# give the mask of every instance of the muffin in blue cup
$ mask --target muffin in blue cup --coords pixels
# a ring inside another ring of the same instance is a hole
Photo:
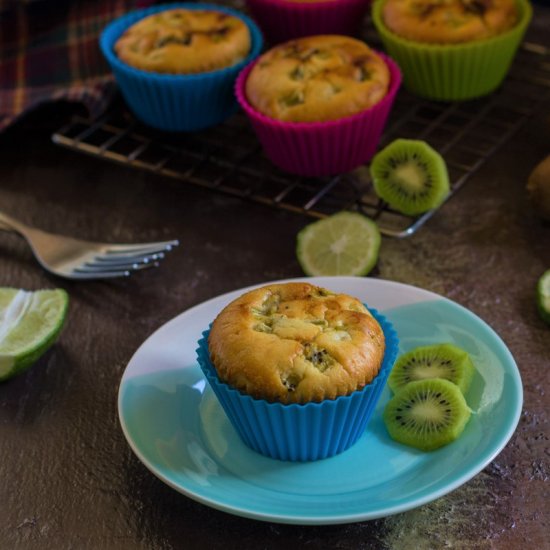
[[[175,3],[156,6],[132,12],[113,21],[104,29],[100,37],[100,47],[112,70],[126,103],[139,120],[152,127],[166,131],[196,131],[216,125],[231,116],[238,108],[233,89],[236,78],[241,69],[260,53],[263,42],[261,32],[250,18],[236,10],[221,6],[198,3]],[[247,35],[248,51],[242,51],[243,28]],[[132,42],[127,36],[138,27],[139,34]],[[158,57],[163,57],[165,63],[158,63]],[[200,48],[193,48],[198,40]],[[120,48],[121,41],[126,43]]]
[[[294,461],[310,461],[327,458],[342,452],[356,443],[363,433],[384,387],[398,352],[397,334],[387,319],[375,310],[369,309],[356,298],[301,282],[270,285],[248,292],[225,307],[199,341],[197,352],[199,365],[233,426],[245,444],[257,452],[275,459]]]

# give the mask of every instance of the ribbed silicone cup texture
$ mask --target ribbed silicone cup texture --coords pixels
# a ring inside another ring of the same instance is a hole
[[[287,122],[270,118],[256,110],[251,106],[246,97],[246,80],[255,63],[251,63],[240,73],[236,83],[236,95],[239,103],[247,115],[267,157],[276,165],[285,171],[302,176],[315,177],[330,176],[350,171],[367,162],[375,153],[396,95],[401,83],[401,73],[396,63],[388,57],[380,53],[389,68],[391,80],[388,92],[382,100],[367,110],[348,117],[324,122]]]
[[[267,40],[271,43],[277,43],[300,37],[321,34],[338,34],[356,36],[359,32],[363,20],[370,5],[370,0],[327,0],[315,2],[296,2],[285,0],[247,0],[247,6],[252,16],[258,23]]]
[[[104,29],[100,37],[100,47],[112,70],[125,101],[137,118],[151,127],[167,131],[194,131],[213,126],[225,120],[237,111],[238,106],[234,96],[234,84],[240,70],[258,55],[262,48],[263,42],[262,34],[257,26],[250,18],[235,10],[217,5],[198,3],[175,3],[159,5],[132,12],[113,21]],[[149,15],[174,8],[198,9],[210,9],[234,15],[244,21],[249,29],[251,37],[251,50],[247,58],[234,66],[203,73],[179,75],[163,74],[145,71],[129,66],[117,57],[113,49],[115,43],[127,28],[139,20]]]
[[[402,71],[404,86],[411,92],[425,98],[444,101],[458,101],[476,98],[489,94],[501,84],[507,73],[532,16],[532,8],[527,0],[517,0],[520,16],[519,22],[513,29],[493,38],[461,44],[450,45],[424,44],[404,39],[394,34],[385,27],[382,17],[382,8],[385,0],[376,0],[372,8],[373,22],[387,52],[399,65]]]
[[[390,322],[374,309],[369,309],[381,326],[387,342],[381,369],[373,381],[362,389],[335,399],[303,404],[289,404],[273,403],[246,395],[219,380],[215,368],[210,360],[207,341],[209,330],[205,331],[198,343],[197,356],[200,367],[234,428],[244,443],[252,449],[271,458],[292,461],[313,461],[336,455],[351,447],[363,434],[393,366],[398,352],[398,339],[397,334]]]

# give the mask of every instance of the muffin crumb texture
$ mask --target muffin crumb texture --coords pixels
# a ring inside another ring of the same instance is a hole
[[[209,10],[194,10],[178,8],[162,11],[141,19],[125,31],[115,44],[114,49],[119,58],[132,67],[147,71],[171,74],[192,74],[216,70],[234,65],[246,58],[251,48],[250,33],[246,24],[239,18],[221,11]]]
[[[385,349],[384,334],[379,324],[360,301],[348,295],[335,293],[307,283],[288,283],[271,285],[248,292],[227,306],[214,321],[208,341],[211,359],[221,380],[242,392],[256,398],[285,403],[301,403],[331,399],[348,394],[371,382],[380,369]]]
[[[412,41],[439,44],[456,44],[491,38],[505,32],[515,26],[518,20],[518,12],[515,0],[385,0],[382,12],[382,16],[384,23],[390,31],[401,37]]]
[[[291,122],[322,122],[354,115],[371,107],[383,99],[389,89],[390,73],[384,60],[363,42],[349,37],[336,35],[324,35],[297,39],[279,45],[262,55],[249,74],[246,84],[246,96],[252,107],[267,116],[279,120]]]

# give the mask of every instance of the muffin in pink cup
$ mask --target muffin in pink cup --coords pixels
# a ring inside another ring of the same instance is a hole
[[[359,32],[363,20],[370,6],[370,0],[247,0],[247,6],[253,18],[257,21],[268,41],[274,44],[301,37],[324,34],[339,34],[356,36]]]
[[[321,35],[293,40],[274,47],[244,69],[236,81],[237,100],[247,115],[267,157],[282,170],[302,176],[313,177],[329,176],[350,171],[370,160],[376,150],[401,81],[401,74],[398,67],[390,58],[369,48],[364,42],[342,35]]]

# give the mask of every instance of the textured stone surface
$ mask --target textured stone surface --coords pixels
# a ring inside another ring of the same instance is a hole
[[[521,132],[414,236],[403,240],[383,239],[379,264],[372,276],[409,283],[444,295],[473,310],[499,333],[516,358],[524,384],[525,403],[518,429],[505,449],[485,470],[454,492],[416,510],[385,519],[342,526],[304,527],[262,523],[218,512],[182,496],[151,475],[129,449],[118,424],[116,402],[118,383],[129,358],[148,335],[176,314],[215,295],[258,282],[302,275],[294,255],[295,234],[309,219],[222,196],[63,150],[50,143],[48,136],[63,116],[58,108],[37,113],[0,138],[0,208],[41,227],[88,238],[127,241],[179,237],[181,244],[158,269],[124,281],[80,283],[57,280],[39,269],[26,245],[13,235],[0,234],[0,285],[33,288],[63,286],[72,296],[67,327],[58,343],[28,372],[0,386],[0,496],[2,503],[0,548],[281,548],[404,549],[431,548],[486,549],[549,548],[548,476],[549,470],[548,387],[550,383],[550,328],[539,321],[534,304],[534,286],[539,275],[550,266],[550,228],[535,217],[524,192],[527,174],[550,150],[549,102]]]

